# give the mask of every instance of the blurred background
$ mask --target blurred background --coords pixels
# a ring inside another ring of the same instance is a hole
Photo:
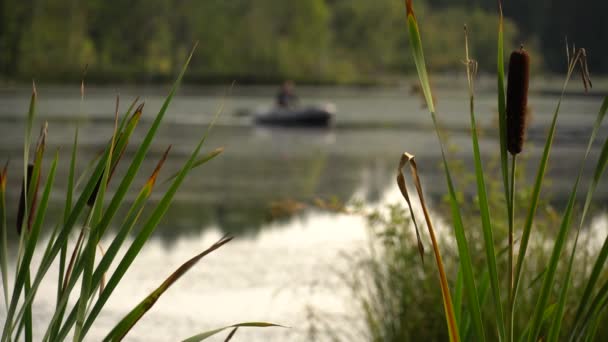
[[[127,336],[129,341],[168,341],[240,321],[272,321],[292,328],[239,330],[235,341],[373,341],[370,323],[348,278],[358,269],[353,260],[376,238],[366,217],[342,212],[343,204],[375,210],[403,203],[394,181],[399,157],[405,150],[417,155],[423,183],[439,217],[447,217],[441,207],[445,194],[439,147],[420,93],[407,35],[403,0],[124,0],[0,0],[0,164],[10,158],[8,192],[9,218],[14,221],[20,188],[24,124],[34,78],[38,87],[37,126],[48,121],[48,152],[60,148],[59,182],[50,204],[61,214],[70,147],[77,126],[80,133],[77,168],[81,173],[107,142],[113,131],[115,98],[119,93],[121,113],[138,96],[146,103],[144,113],[125,156],[132,157],[196,40],[198,45],[182,86],[172,103],[135,188],[142,184],[169,143],[174,145],[162,176],[171,175],[186,159],[220,107],[222,113],[205,146],[205,152],[225,146],[224,154],[192,172],[153,238],[136,261],[90,333],[90,341],[96,341],[177,266],[227,232],[237,239],[207,258],[175,285]],[[571,81],[561,112],[544,199],[559,209],[567,197],[593,122],[608,84],[602,77],[608,70],[608,27],[604,21],[608,3],[603,0],[505,0],[505,53],[524,45],[533,58],[528,143],[521,162],[521,189],[529,186],[559,94],[567,63],[565,41],[586,48],[594,89],[585,95],[580,80]],[[496,42],[498,20],[496,0],[416,0],[415,4],[440,118],[448,140],[461,195],[474,204],[467,90],[464,67],[464,23],[468,25],[472,58],[479,62],[480,76],[477,82],[477,116],[489,183],[500,184],[497,165]],[[269,127],[254,123],[250,114],[260,108],[272,108],[280,82],[293,79],[301,104],[331,103],[338,109],[331,128]],[[604,236],[607,228],[608,183],[599,185],[591,223]],[[433,319],[402,316],[412,324],[429,323],[425,331],[443,331],[441,312]],[[35,319],[45,323],[55,304],[42,298],[36,305]],[[80,101],[80,81],[86,65],[84,102]],[[596,160],[601,146],[592,147],[590,160]],[[43,289],[53,298],[54,283]],[[605,123],[598,136],[606,137],[608,127]],[[428,299],[426,290],[415,298]],[[119,167],[115,180],[125,171]]]
[[[167,81],[179,69],[195,41],[200,42],[187,78],[194,83],[212,83],[237,81],[241,83],[269,83],[288,78],[307,83],[373,83],[392,80],[413,70],[406,33],[403,1],[393,0],[365,1],[312,0],[300,1],[262,0],[258,1],[186,0],[90,0],[1,0],[0,5],[0,80],[45,80],[57,82],[79,81],[83,65],[88,65],[88,82]],[[565,69],[565,39],[587,49],[594,74],[608,72],[608,62],[605,58],[608,29],[602,21],[608,7],[606,1],[596,0],[567,1],[563,0],[505,0],[507,47],[523,45],[533,52],[536,72],[559,73]],[[497,23],[497,2],[492,0],[421,0],[415,2],[418,15],[425,18],[421,25],[430,67],[439,71],[460,70],[463,43],[462,24],[468,23],[472,49],[483,71],[494,71],[494,35]]]

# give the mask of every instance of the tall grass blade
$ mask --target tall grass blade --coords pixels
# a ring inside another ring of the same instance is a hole
[[[220,147],[202,156],[193,163],[192,169],[193,169],[202,165],[213,159],[219,155],[224,151],[224,147]],[[180,172],[176,172],[162,182],[164,184],[168,183],[176,178],[179,173]]]
[[[154,231],[167,210],[175,194],[190,170],[206,139],[208,133],[205,133],[188,160],[182,168],[179,175],[175,179],[158,204],[129,248],[108,282],[104,291],[93,307],[85,323],[84,332],[88,330],[101,309],[105,304],[110,295],[147,240]],[[208,129],[211,128],[212,123]]]
[[[471,127],[471,136],[474,155],[475,173],[479,203],[479,207],[482,225],[484,244],[486,255],[486,262],[488,266],[489,278],[496,315],[496,323],[498,328],[499,340],[505,340],[506,335],[498,275],[497,269],[496,254],[494,248],[494,240],[489,207],[487,196],[487,190],[484,178],[484,171],[481,159],[475,115],[474,82],[477,66],[476,62],[469,59],[468,34],[465,25],[465,60],[467,80],[469,92],[469,103]]]
[[[23,157],[24,185],[24,189],[29,189],[29,186],[26,180],[29,161],[30,146],[31,138],[31,133],[35,116],[36,109],[37,93],[36,86],[34,82],[32,82],[32,94],[30,99],[30,103],[27,117],[26,126]],[[23,213],[24,217],[29,217],[29,208],[26,206]],[[24,203],[29,204],[27,194],[24,199]],[[19,250],[19,255],[21,252]]]
[[[464,292],[464,283],[462,273],[459,269],[457,273],[457,278],[455,288],[455,294],[453,303],[455,314],[455,319],[458,325],[461,329],[462,332],[462,311],[463,309],[462,304]]]
[[[108,157],[107,152],[99,161],[78,200],[74,206],[68,219],[52,247],[44,256],[37,273],[33,284],[33,288],[37,288],[51,265],[55,257],[59,252],[62,246],[66,244],[76,220],[81,213],[89,198],[92,194],[98,180],[104,171],[104,166]],[[104,222],[104,217],[109,224],[109,221],[116,211],[126,192],[145,156],[162,118],[184,74],[193,53],[191,53],[175,84],[173,86],[159,113],[153,123],[136,154],[128,171],[106,211],[100,225]],[[32,298],[28,297],[24,302],[31,302]]]
[[[405,166],[409,165],[423,211],[432,243],[433,250],[438,270],[446,321],[450,338],[450,341],[459,341],[460,337],[458,329],[458,325],[449,289],[449,286],[438,244],[436,238],[434,230],[422,191],[422,187],[418,175],[417,165],[412,154],[404,153],[401,158],[398,169],[397,183],[400,190],[412,213],[412,207],[404,176],[402,171]],[[412,214],[411,218],[416,226],[415,216]]]
[[[548,133],[543,151],[536,175],[534,184],[532,190],[529,208],[526,218],[522,233],[513,282],[513,300],[511,309],[514,308],[516,301],[521,278],[521,274],[526,255],[528,244],[541,190],[556,129],[558,115],[560,111],[561,105],[565,92],[578,58],[576,55],[569,65],[567,74],[563,84],[561,92],[552,120]],[[539,324],[540,314],[537,314],[537,324]]]
[[[607,258],[608,258],[608,236],[607,236],[595,262],[591,273],[589,279],[586,283],[585,288],[575,315],[575,321],[580,324],[582,314],[588,304],[592,292],[599,278]],[[591,197],[607,165],[608,159],[608,140],[606,140],[601,151],[591,183],[586,198],[582,216],[581,223],[588,211],[589,205],[591,201]],[[606,97],[602,106],[602,111],[605,112],[608,107],[608,99]]]
[[[51,191],[54,181],[55,173],[58,160],[58,155],[57,153],[51,165],[43,193],[39,208],[26,245],[24,251],[22,262],[23,266],[19,268],[16,278],[15,286],[11,300],[3,333],[3,340],[9,337],[13,329],[12,317],[16,308],[23,287],[29,272],[29,268],[45,216]],[[30,289],[29,297],[33,297],[36,292],[34,287]],[[23,307],[26,308],[31,305],[31,301],[23,303]]]
[[[8,255],[7,232],[6,200],[5,199],[7,176],[8,161],[0,172],[0,268],[2,276],[3,293],[4,297],[5,306],[7,309],[9,305],[8,280]]]
[[[442,154],[442,159],[449,192],[450,204],[460,259],[464,277],[466,297],[471,316],[476,338],[479,341],[485,341],[485,335],[481,315],[478,294],[473,274],[471,258],[458,203],[444,149],[437,122],[431,89],[427,73],[420,35],[416,19],[414,14],[412,0],[405,0],[409,36],[414,60],[416,66],[423,91],[433,122],[438,139]]]
[[[508,206],[507,211],[509,214],[511,211],[509,197],[508,157],[507,154],[507,139],[506,134],[507,130],[506,123],[506,100],[505,79],[504,56],[504,21],[502,7],[502,1],[498,0],[498,18],[499,22],[498,27],[497,52],[497,80],[498,106],[499,126],[500,148],[501,171],[505,196],[505,200]],[[507,215],[508,219],[511,220],[511,216]]]
[[[587,159],[596,136],[606,112],[607,106],[602,106],[597,119],[594,125],[580,169],[569,198],[551,256],[544,279],[533,319],[531,332],[529,340],[537,340],[540,333],[541,325],[541,317],[543,308],[547,305],[548,298],[553,287],[555,274],[564,245],[565,245],[570,226],[572,213],[576,200],[576,196],[579,182],[584,168],[584,164]],[[567,272],[565,282],[563,287],[560,301],[552,325],[553,331],[550,332],[550,341],[555,341],[559,336],[559,331],[561,327],[561,322],[565,304],[565,298],[568,288],[570,272]],[[569,267],[571,268],[572,259],[574,256],[572,254]],[[591,200],[590,196],[588,191],[588,200]],[[573,248],[576,249],[576,241]],[[602,164],[601,159],[598,166]],[[578,233],[576,240],[578,242]]]
[[[264,322],[249,322],[245,323],[241,323],[228,326],[217,329],[212,330],[195,335],[188,338],[181,342],[197,342],[205,340],[208,338],[228,329],[242,327],[256,327],[260,328],[271,327],[285,327],[277,324],[268,323]]]
[[[566,297],[568,292],[575,254],[579,239],[580,232],[584,225],[585,219],[598,183],[601,178],[606,166],[608,159],[608,153],[602,151],[594,172],[594,176],[588,188],[578,229],[577,228],[576,237],[569,260],[567,271],[564,279],[564,283],[560,292],[560,296],[556,315],[554,317],[548,341],[557,341],[561,327],[562,319],[565,308]],[[585,156],[587,156],[589,152],[608,109],[608,97],[605,97],[592,131]],[[608,147],[608,138],[604,145]],[[595,277],[592,272],[590,280]],[[583,304],[581,299],[581,305]]]
[[[601,318],[601,313],[605,310],[608,305],[608,280],[603,285],[598,291],[590,305],[588,310],[583,321],[582,322],[582,326],[580,330],[584,337],[582,340],[589,340],[594,337],[595,332],[594,323],[593,321]]]
[[[99,229],[99,236],[103,236],[108,225],[118,209],[126,193],[145,157],[162,121],[173,98],[179,86],[191,59],[197,45],[195,44],[181,71],[173,85],[163,104],[144,139],[141,143],[126,173],[118,187],[103,216],[96,229]]]
[[[232,237],[225,236],[204,251],[189,260],[182,265],[175,271],[155,290],[151,293],[120,321],[104,339],[104,341],[114,341],[123,339],[128,332],[146,312],[150,310],[163,293],[199,261],[204,257],[222,246],[232,240]]]
[[[73,208],[66,223],[60,231],[59,235],[49,250],[45,251],[42,260],[34,278],[32,285],[32,293],[36,293],[37,289],[49,268],[50,268],[56,256],[59,252],[62,246],[66,244],[72,229],[77,219],[80,215],[86,204],[88,198],[92,192],[95,185],[96,181],[101,175],[103,171],[103,164],[100,164],[94,171],[87,184]],[[8,331],[13,329],[8,327],[12,324],[12,318],[15,312],[17,302],[12,302],[7,313],[7,318],[3,332],[2,341],[6,340]],[[33,295],[27,295],[24,300],[24,305],[30,305],[33,299]],[[20,289],[17,289],[13,295],[18,298],[20,294]],[[104,155],[101,161],[104,162],[108,155]],[[18,316],[19,318],[22,314],[22,310]]]
[[[118,163],[120,156],[115,157],[118,125],[119,98],[117,95],[116,104],[114,125],[114,129],[108,149],[109,156],[107,159],[102,177],[100,186],[96,188],[99,191],[91,197],[95,198],[91,218],[94,229],[89,232],[89,237],[83,253],[84,271],[83,269],[82,284],[80,293],[84,300],[79,300],[78,307],[76,325],[74,336],[74,341],[80,342],[83,337],[81,333],[86,313],[88,301],[86,300],[91,289],[92,278],[95,256],[95,252],[99,238],[99,228],[95,227],[101,216],[103,209],[103,203],[107,185],[109,181],[110,174],[112,173],[114,160]]]
[[[142,188],[125,217],[124,221],[120,227],[117,234],[112,241],[108,249],[100,261],[92,277],[92,283],[96,284],[102,281],[105,273],[118,253],[120,248],[127,237],[138,220],[152,191],[157,175],[167,157],[168,149],[159,162],[152,175]],[[56,340],[58,333],[62,340],[67,334],[76,318],[76,308],[69,314],[64,327],[60,333],[57,321],[61,322],[61,317],[56,314],[51,320],[49,325],[51,340]],[[72,278],[69,283],[65,285],[64,290],[65,291],[59,306],[64,309],[67,303],[68,297],[65,293],[69,293],[72,289],[76,282],[76,278]],[[44,340],[48,339],[49,330],[46,332]],[[76,268],[81,269],[80,263]]]

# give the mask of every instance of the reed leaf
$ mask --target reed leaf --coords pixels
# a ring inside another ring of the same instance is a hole
[[[511,213],[511,203],[509,199],[509,188],[508,165],[506,127],[506,97],[505,82],[504,59],[504,21],[502,7],[502,1],[498,0],[498,14],[499,18],[497,45],[497,84],[499,127],[500,149],[501,171],[505,196],[505,200],[508,206],[507,209],[507,213]],[[508,220],[512,219],[508,214]]]
[[[433,250],[438,270],[446,321],[450,338],[450,341],[460,341],[460,336],[458,330],[458,325],[449,289],[449,286],[444,266],[434,230],[423,194],[422,187],[418,175],[417,165],[412,154],[404,153],[401,158],[398,169],[397,183],[400,190],[410,209],[412,222],[417,226],[415,216],[413,215],[412,206],[402,170],[408,164],[417,190],[417,191],[423,211],[432,243]]]
[[[124,242],[130,233],[140,217],[150,196],[158,174],[163,162],[166,158],[167,151],[155,169],[152,175],[144,185],[127,213],[123,222],[108,249],[100,261],[92,277],[92,282],[95,284],[99,283],[115,258]],[[55,340],[52,336],[61,336],[61,338],[65,338],[75,321],[76,317],[76,308],[74,308],[66,319],[63,329],[59,332],[59,325],[52,326],[62,317],[55,314],[49,325],[50,333],[50,340]],[[76,283],[76,279],[72,278],[70,282],[65,287],[63,296],[60,303],[60,307],[65,308],[68,298],[65,294],[70,292]],[[49,330],[46,332],[44,340],[48,339]],[[80,262],[75,268],[81,269]]]
[[[225,244],[232,240],[232,237],[225,236],[219,240],[207,249],[189,260],[183,264],[175,271],[155,290],[151,293],[120,321],[104,339],[104,341],[113,341],[122,340],[127,333],[156,302],[160,296],[201,259],[212,252],[218,249]]]
[[[27,171],[29,162],[29,158],[31,138],[31,133],[35,116],[36,110],[37,93],[36,86],[34,82],[32,82],[32,91],[26,123],[26,129],[24,139],[24,145],[23,160],[24,164],[23,168],[24,180],[24,189],[29,189],[26,179],[27,177]],[[28,217],[29,208],[26,206],[24,209],[24,217]],[[24,203],[28,203],[27,194],[24,199]],[[21,254],[21,243],[19,246],[19,254]]]
[[[280,325],[271,323],[261,322],[249,322],[245,323],[241,323],[223,327],[221,328],[208,331],[192,336],[182,341],[183,342],[197,342],[205,340],[208,338],[228,329],[242,327],[255,327],[259,328],[272,327],[285,327]]]
[[[188,57],[184,65],[161,107],[146,135],[138,148],[128,169],[110,202],[101,220],[96,228],[100,231],[99,236],[102,236],[122,202],[126,193],[145,158],[146,155],[171,102],[177,90],[186,71],[197,45],[195,44]]]
[[[579,182],[584,168],[584,164],[590,152],[591,148],[606,112],[607,107],[602,106],[590,137],[584,157],[568,201],[552,253],[543,282],[543,283],[532,321],[531,333],[529,336],[529,341],[537,341],[540,333],[543,308],[547,305],[548,298],[552,289],[555,275],[561,254],[566,241],[570,226],[572,213],[576,200],[576,196]],[[550,334],[550,340],[557,340],[561,326],[561,322],[565,303],[565,298],[561,298],[552,324],[553,330]],[[567,273],[561,296],[565,297],[568,289],[570,272]],[[572,260],[571,259],[569,267],[571,267]]]
[[[38,211],[31,231],[25,247],[22,262],[22,266],[17,273],[13,295],[11,299],[3,334],[3,340],[10,338],[13,328],[12,318],[21,294],[21,290],[24,286],[26,278],[29,272],[29,265],[31,261],[45,216],[51,191],[54,181],[55,173],[58,160],[58,155],[57,153],[51,165]],[[28,296],[32,298],[35,293],[35,289],[31,288]],[[31,301],[23,303],[23,307],[26,308],[31,305]]]
[[[107,185],[114,166],[112,162],[118,163],[120,156],[115,155],[118,130],[119,97],[117,95],[115,112],[114,129],[108,149],[109,156],[107,158],[102,177],[100,186],[95,188],[99,190],[91,196],[95,198],[91,217],[93,229],[90,231],[87,243],[83,253],[83,258],[84,266],[82,280],[82,284],[80,294],[86,298],[93,284],[91,278],[93,271],[95,256],[95,252],[99,238],[99,228],[95,226],[99,222],[103,209],[103,203]],[[74,335],[74,342],[80,342],[83,338],[81,333],[87,309],[88,300],[79,300],[78,307],[76,325]]]
[[[7,177],[8,175],[7,171],[8,165],[8,161],[0,172],[0,268],[2,276],[3,294],[4,295],[5,307],[9,307],[8,280],[8,255],[7,232],[6,200],[5,199]]]
[[[528,245],[534,219],[546,170],[555,134],[558,115],[560,111],[562,101],[568,84],[573,72],[575,66],[578,59],[578,54],[570,62],[567,74],[562,87],[561,93],[554,111],[552,121],[548,133],[545,144],[532,189],[530,203],[525,222],[523,227],[519,250],[514,274],[512,296],[513,300],[511,304],[511,313],[515,305],[521,278],[521,274],[525,260]],[[540,313],[536,313],[536,318],[537,324],[540,324]]]
[[[84,333],[88,330],[101,309],[105,304],[110,295],[147,240],[154,231],[168,208],[175,194],[188,173],[191,169],[194,162],[207,137],[207,132],[200,140],[198,144],[176,178],[168,189],[148,219],[129,248],[109,280],[104,291],[91,310],[83,329]],[[211,128],[212,123],[208,129]]]
[[[202,156],[193,163],[192,169],[193,169],[202,165],[213,159],[219,155],[224,152],[224,147],[219,147],[208,153]],[[180,172],[176,172],[162,182],[164,184],[168,183],[176,178],[179,173]]]
[[[484,172],[481,159],[475,115],[474,81],[477,65],[475,61],[470,60],[469,56],[468,39],[468,34],[465,25],[465,60],[467,80],[469,92],[469,103],[471,127],[471,134],[474,157],[476,183],[479,201],[479,205],[486,256],[486,261],[488,268],[488,276],[493,298],[496,322],[498,328],[499,340],[505,340],[506,335],[498,275],[497,268],[496,254],[494,248],[494,241],[492,223],[487,196],[487,189],[484,177]]]
[[[580,232],[584,225],[585,219],[598,183],[605,169],[608,156],[603,150],[595,168],[594,175],[587,191],[582,216],[576,234],[575,240],[569,260],[568,266],[561,291],[556,314],[553,320],[548,341],[557,341],[561,327],[562,319],[564,313],[566,298],[569,287],[572,270]],[[598,131],[602,123],[608,108],[608,97],[605,97],[595,122],[590,138],[585,155],[585,159],[590,151]],[[592,272],[590,279],[595,276]],[[604,145],[608,145],[608,138]],[[580,304],[583,304],[582,299]]]
[[[103,170],[103,164],[100,163],[94,171],[70,213],[70,215],[60,231],[51,248],[46,250],[43,256],[32,285],[32,294],[25,296],[24,305],[29,305],[32,301],[37,289],[46,273],[49,269],[60,250],[66,243],[77,219],[83,211],[87,201],[91,194],[99,177],[101,177]],[[15,313],[17,303],[12,301],[7,312],[7,318],[3,332],[2,342],[6,340],[9,327],[12,323],[12,318]],[[105,162],[107,155],[105,153],[100,162]],[[17,317],[23,315],[21,310]]]
[[[432,99],[431,89],[427,73],[420,35],[416,19],[414,14],[412,0],[405,0],[409,36],[414,60],[418,73],[419,78],[431,116],[440,147],[446,180],[448,186],[450,205],[456,238],[465,285],[466,296],[471,316],[476,338],[479,341],[485,341],[485,335],[481,317],[478,294],[473,274],[471,258],[458,203],[452,180],[449,166],[446,158],[442,140],[439,131],[439,126],[436,118],[434,105]]]

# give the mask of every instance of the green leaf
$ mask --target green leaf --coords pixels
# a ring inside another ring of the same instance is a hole
[[[474,84],[474,75],[471,67],[475,62],[469,59],[468,39],[465,28],[465,48],[466,52],[465,61],[469,92],[469,101],[471,128],[471,134],[474,156],[475,172],[479,201],[479,205],[486,256],[486,261],[489,273],[489,280],[491,287],[494,306],[496,322],[498,328],[499,340],[505,340],[506,336],[502,306],[496,259],[496,254],[494,248],[494,241],[492,223],[487,196],[487,190],[484,178],[484,174],[479,145],[476,121],[475,119]]]
[[[559,99],[553,115],[552,121],[550,126],[541,158],[536,175],[532,191],[529,208],[524,225],[520,242],[520,246],[516,264],[513,282],[513,300],[511,304],[514,308],[516,301],[524,263],[533,223],[545,174],[552,145],[555,134],[558,115],[560,111],[562,101],[568,84],[578,59],[577,57],[573,62],[571,61],[568,67],[568,71],[564,81]],[[540,324],[540,313],[536,313],[536,324]]]
[[[201,259],[205,256],[216,250],[233,239],[231,237],[224,237],[201,253],[187,261],[175,271],[155,290],[149,295],[121,320],[104,339],[104,341],[111,341],[122,340],[128,332],[139,320],[145,313],[151,309],[161,295]]]
[[[8,162],[7,162],[4,167],[0,172],[0,266],[2,277],[3,293],[6,307],[9,308],[8,279],[8,247],[7,243],[6,204],[5,198]]]
[[[246,323],[241,323],[223,327],[221,328],[208,331],[192,336],[182,341],[183,342],[197,342],[202,341],[225,330],[233,328],[242,327],[256,327],[260,328],[273,327],[281,327],[285,328],[285,327],[277,324],[262,322],[248,322]]]
[[[10,336],[14,328],[12,318],[15,312],[19,298],[29,272],[29,268],[45,216],[51,191],[54,181],[55,173],[58,160],[58,154],[56,154],[51,166],[39,208],[36,213],[35,221],[29,234],[21,263],[23,266],[18,269],[13,293],[7,313],[3,335],[3,340]],[[29,293],[29,297],[33,298],[37,290],[32,287]],[[31,305],[31,301],[25,301],[22,308],[26,308]]]
[[[450,205],[458,249],[465,287],[466,297],[468,304],[476,337],[478,341],[485,341],[485,335],[482,322],[478,294],[473,274],[471,258],[457,199],[443,145],[435,113],[432,94],[425,63],[421,39],[413,9],[412,0],[406,0],[407,21],[412,52],[421,85],[432,119],[438,139],[441,150],[445,174],[449,192]],[[450,337],[451,341],[460,340],[455,330],[449,329]]]
[[[566,242],[571,220],[572,212],[576,201],[576,197],[578,186],[584,167],[586,161],[608,108],[608,101],[605,101],[599,112],[591,134],[589,140],[579,171],[569,198],[555,242],[552,253],[547,269],[533,318],[529,338],[530,341],[536,341],[540,332],[541,326],[542,312],[547,303],[553,285],[555,274],[563,248]],[[550,333],[550,340],[557,340],[561,326],[561,322],[565,304],[565,297],[567,293],[570,279],[570,272],[567,273],[562,290],[560,302],[557,308],[556,314],[552,323],[552,330]],[[593,192],[588,190],[586,207],[588,208],[591,198]],[[572,261],[578,240],[578,232],[576,239],[570,262]],[[601,159],[596,168],[601,166]],[[601,172],[597,177],[601,177]]]

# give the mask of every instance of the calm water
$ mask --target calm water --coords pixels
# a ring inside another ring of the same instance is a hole
[[[237,237],[233,242],[205,259],[169,290],[128,336],[132,341],[166,341],[236,322],[258,320],[277,322],[293,328],[289,329],[242,329],[237,336],[243,341],[307,340],[312,312],[322,312],[326,324],[315,325],[321,332],[329,326],[344,326],[344,321],[359,322],[347,290],[331,269],[344,262],[340,254],[365,246],[366,237],[365,222],[359,217],[324,212],[310,207],[296,213],[277,213],[276,208],[290,201],[311,204],[317,198],[343,201],[360,200],[374,206],[401,201],[392,181],[400,153],[407,151],[417,155],[426,191],[435,199],[443,194],[443,179],[438,164],[439,151],[429,118],[418,95],[410,94],[406,86],[391,89],[299,88],[302,101],[307,103],[334,102],[338,109],[335,127],[327,130],[271,129],[252,125],[249,117],[239,114],[258,107],[269,105],[275,89],[262,87],[210,88],[184,88],[173,101],[136,186],[142,184],[167,146],[173,144],[169,162],[160,179],[173,173],[188,156],[217,110],[224,104],[223,113],[205,145],[208,151],[222,145],[226,150],[221,156],[191,173],[161,225],[133,265],[91,332],[88,340],[99,340],[110,327],[184,261],[227,232]],[[166,89],[158,87],[136,89],[119,86],[87,89],[85,104],[81,110],[78,88],[39,87],[38,125],[45,119],[49,125],[48,152],[61,147],[60,177],[50,204],[60,212],[72,139],[76,125],[81,130],[77,169],[82,170],[109,139],[113,126],[114,96],[120,92],[122,109],[138,95],[146,102],[144,115],[126,155],[132,154],[162,102]],[[587,138],[602,98],[571,96],[563,104],[549,173],[553,180],[551,194],[557,203],[565,197],[587,142]],[[0,161],[10,158],[8,203],[15,209],[18,199],[24,122],[29,100],[29,89],[0,89]],[[462,80],[452,80],[437,85],[439,116],[449,133],[454,158],[469,163],[468,108]],[[530,99],[533,113],[526,156],[531,160],[537,159],[557,98],[539,93]],[[477,104],[478,122],[483,128],[482,149],[488,161],[492,159],[497,149],[494,131],[496,106],[492,89],[480,89]],[[54,303],[54,287],[47,283],[37,304],[37,320],[44,322]],[[608,201],[608,184],[604,180],[597,193],[599,208],[605,208]],[[600,145],[595,144],[590,159],[596,160]],[[603,125],[599,138],[608,137],[608,125]],[[599,215],[595,224],[606,224]]]

